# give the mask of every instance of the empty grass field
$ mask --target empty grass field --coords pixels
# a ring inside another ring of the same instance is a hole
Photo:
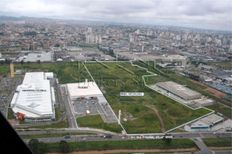
[[[89,127],[102,129],[109,130],[109,131],[121,133],[122,129],[121,126],[116,123],[111,124],[103,123],[105,122],[101,119],[100,115],[90,115],[92,116],[88,116],[77,118],[76,121],[77,119],[77,124],[82,127]]]
[[[146,87],[142,79],[142,75],[151,75],[144,70],[134,66],[127,62],[119,64],[127,69],[122,69],[117,66],[117,63],[104,63],[109,67],[105,67],[99,64],[94,63],[90,63],[86,64],[87,67],[96,81],[103,91],[105,96],[115,112],[117,113],[119,109],[122,110],[122,123],[128,133],[142,133],[157,132],[161,132],[161,122],[158,117],[159,115],[164,123],[164,130],[168,130],[174,127],[199,117],[209,112],[208,110],[202,109],[196,110],[194,111],[154,91]],[[120,92],[144,92],[145,95],[142,97],[126,97],[120,96]],[[158,113],[154,111],[156,109]]]

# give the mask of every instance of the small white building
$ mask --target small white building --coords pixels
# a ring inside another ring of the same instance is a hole
[[[83,97],[87,97],[85,98],[91,97],[95,97],[103,95],[101,91],[98,87],[96,83],[94,82],[89,82],[85,81],[87,82],[75,83],[71,83],[67,84],[67,86],[70,98],[72,99],[70,100],[75,100],[76,98]]]

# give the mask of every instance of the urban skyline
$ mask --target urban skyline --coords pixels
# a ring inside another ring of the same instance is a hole
[[[139,0],[133,1],[127,1],[115,0],[111,1],[105,0],[89,0],[85,1],[81,0],[76,1],[72,0],[64,1],[58,0],[54,1],[34,0],[30,1],[26,0],[18,1],[12,0],[8,1],[2,0],[0,4],[2,8],[0,12],[0,16],[15,16],[17,17],[24,16],[48,18],[61,19],[80,20],[99,21],[125,23],[134,23],[158,25],[168,25],[198,28],[220,30],[227,30],[231,31],[232,21],[230,17],[232,13],[232,5],[229,0],[222,0],[218,1],[214,0],[204,0],[200,1],[196,0],[190,0],[186,1],[180,0],[147,0],[143,1]]]

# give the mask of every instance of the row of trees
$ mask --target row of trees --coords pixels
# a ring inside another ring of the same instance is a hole
[[[28,144],[29,147],[33,153],[34,154],[43,154],[49,151],[49,149],[47,145],[47,144],[44,143],[39,141],[38,139],[31,139]],[[66,141],[60,141],[59,146],[59,151],[63,153],[67,153],[71,152],[71,149],[69,145]]]

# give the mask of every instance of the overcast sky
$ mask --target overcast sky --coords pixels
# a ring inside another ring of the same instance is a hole
[[[90,20],[110,21],[119,22],[129,22],[136,23],[155,24],[173,25],[182,26],[190,26],[200,28],[205,28],[225,30],[232,30],[232,0],[0,0],[0,15],[17,16],[46,17],[67,19]]]

